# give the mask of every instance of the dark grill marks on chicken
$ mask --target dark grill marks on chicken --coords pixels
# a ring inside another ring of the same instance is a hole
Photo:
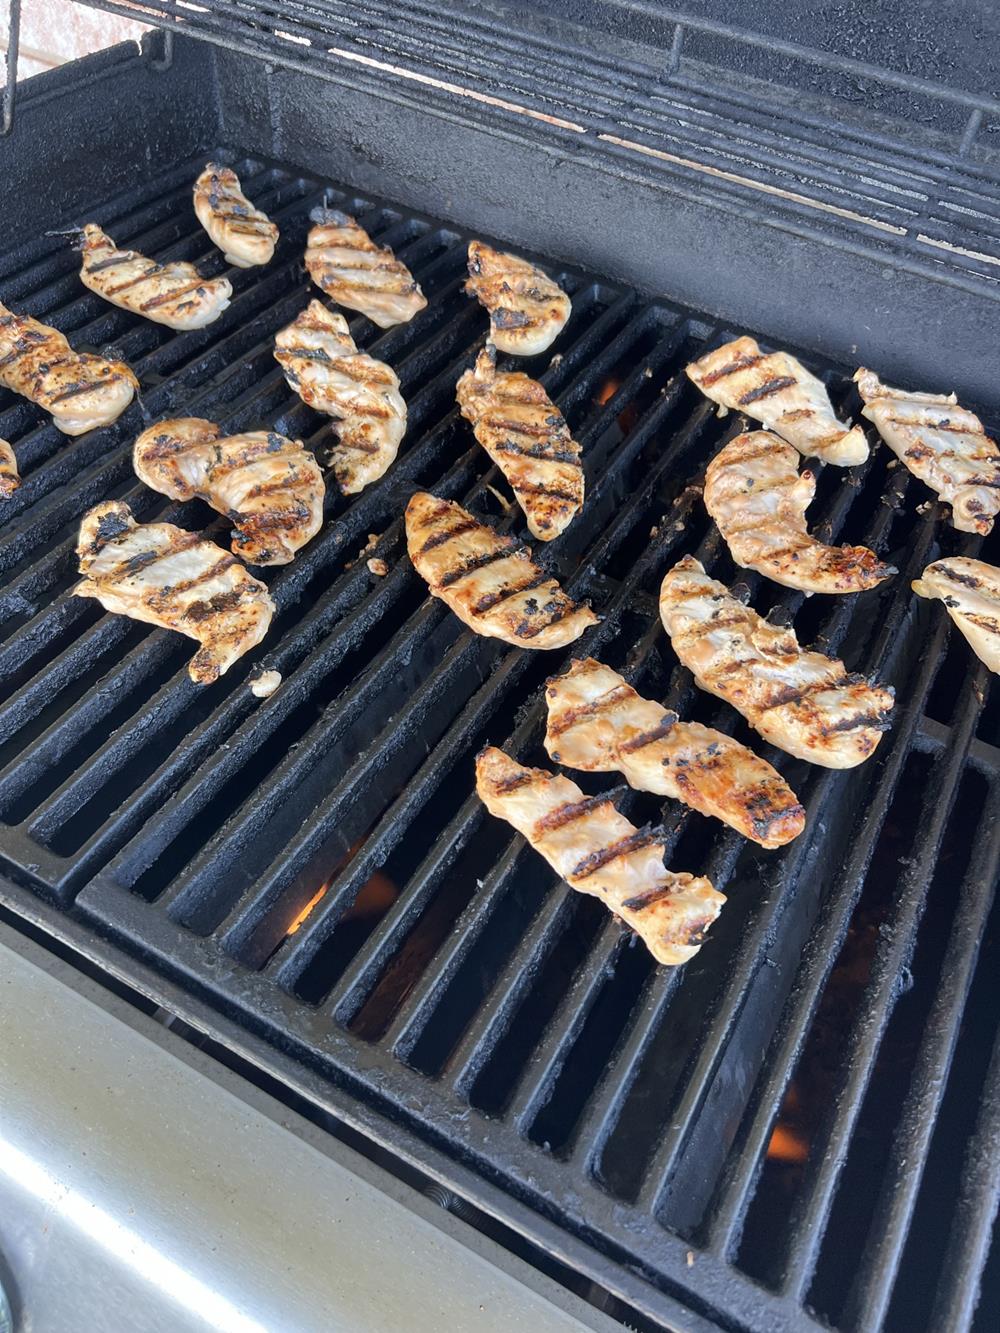
[[[254,207],[243,194],[238,177],[232,169],[209,163],[197,179],[194,189],[194,206],[197,217],[214,243],[224,251],[227,262],[237,267],[248,267],[267,264],[272,259],[279,234],[277,226],[262,212]]]
[[[782,845],[798,835],[804,825],[804,811],[782,777],[766,762],[733,738],[697,723],[686,723],[656,702],[643,698],[613,670],[589,657],[574,661],[565,673],[548,681],[546,692],[548,715],[545,749],[556,762],[586,771],[620,772],[632,787],[678,799],[702,813],[722,820],[746,836],[770,848]]]
[[[476,758],[477,791],[490,813],[509,822],[572,888],[595,896],[640,936],[658,962],[673,966],[693,957],[725,900],[706,879],[668,871],[663,864],[664,846],[662,829],[638,829],[616,810],[608,793],[588,798],[570,779],[537,768],[525,768],[499,750],[489,746]]]
[[[182,633],[202,645],[188,666],[189,675],[198,684],[212,683],[266,635],[275,609],[265,585],[254,578],[236,558],[197,535],[167,523],[136,524],[128,505],[120,501],[107,501],[90,510],[82,520],[77,551],[83,581],[73,590],[75,595],[97,599],[106,610]]]
[[[479,354],[474,368],[461,376],[455,390],[462,414],[472,425],[477,440],[505,475],[527,518],[529,530],[538,540],[550,540],[562,533],[581,508],[584,500],[584,479],[580,459],[580,446],[571,436],[565,421],[540,384],[522,373],[497,373],[495,347],[489,345]]]
[[[160,422],[141,434],[132,452],[135,472],[146,485],[177,500],[199,497],[235,523],[231,550],[252,564],[285,564],[316,534],[322,523],[325,486],[316,460],[302,445],[274,432],[258,431],[223,438],[218,426],[204,419],[186,418]]]
[[[409,270],[388,247],[379,247],[353,218],[342,212],[328,208],[317,208],[309,215],[314,224],[308,236],[305,263],[313,282],[341,306],[361,312],[383,329],[408,321],[427,306],[427,300]]]
[[[412,496],[406,511],[406,535],[411,560],[433,595],[439,597],[475,632],[527,648],[555,648],[571,642],[598,620],[586,605],[577,604],[532,560],[529,548],[479,522],[457,504],[422,492]]]
[[[893,704],[892,691],[849,674],[840,660],[801,649],[792,630],[774,626],[734,598],[722,584],[708,577],[698,561],[686,556],[664,577],[660,594],[661,617],[679,658],[693,673],[698,686],[734,705],[764,737],[797,757],[832,768],[853,767],[872,754],[888,724],[885,719]]]
[[[0,303],[0,383],[51,413],[56,428],[67,434],[76,435],[113,423],[130,404],[138,387],[138,381],[127,365],[95,355],[76,353],[62,333],[27,316],[15,314]]]
[[[499,350],[512,355],[531,356],[546,350],[568,321],[571,311],[571,300],[556,283],[535,266],[517,256],[497,251],[482,242],[474,240],[469,244],[467,293],[476,297],[490,314],[491,341]]]
[[[193,265],[182,260],[161,264],[134,251],[120,251],[100,227],[91,223],[82,228],[80,247],[82,254],[81,281],[91,290],[112,304],[177,330],[197,329],[213,322],[229,306],[232,288],[227,278],[208,279],[201,276]]]

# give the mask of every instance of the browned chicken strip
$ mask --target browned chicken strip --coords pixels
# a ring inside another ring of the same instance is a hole
[[[427,306],[427,301],[406,265],[396,258],[391,249],[378,246],[352,217],[335,209],[317,208],[309,215],[314,224],[308,235],[305,264],[313,282],[341,306],[361,312],[382,329],[408,321]]]
[[[232,169],[209,163],[197,179],[194,189],[194,207],[196,215],[215,245],[222,250],[228,263],[243,268],[267,264],[272,260],[280,229],[263,212],[255,208],[243,194],[238,176]]]
[[[137,477],[153,489],[178,500],[200,498],[234,522],[231,550],[249,563],[261,565],[286,564],[318,531],[322,523],[325,488],[321,472],[314,457],[299,443],[273,432],[261,431],[223,437],[218,426],[206,419],[186,418],[163,421],[143,432],[134,444],[133,461]]]
[[[968,557],[947,557],[931,563],[911,586],[921,597],[941,599],[954,622],[983,663],[993,672],[1000,673],[1000,568]]]
[[[561,534],[582,507],[584,498],[584,477],[580,461],[581,447],[571,436],[562,414],[539,383],[522,373],[496,373],[496,349],[488,345],[479,355],[474,369],[464,373],[455,388],[462,415],[471,422],[477,439],[509,481],[526,516],[529,530],[539,540],[548,541]]]
[[[676,713],[638,694],[617,672],[591,658],[574,661],[564,674],[549,680],[546,691],[548,715],[545,748],[555,762],[585,771],[621,772],[631,787],[680,800],[701,813],[719,819],[762,846],[772,849],[790,842],[804,829],[805,811],[778,771],[735,739],[701,724],[682,722]]]
[[[957,405],[956,396],[913,393],[883,385],[872,371],[861,368],[854,377],[864,403],[863,415],[874,423],[883,439],[910,471],[952,506],[952,521],[957,530],[985,535],[992,530],[994,518],[1000,511],[1000,451],[975,414]]]
[[[415,568],[428,585],[432,595],[440,598],[469,628],[484,636],[498,638],[522,648],[545,649],[561,647],[577,639],[597,618],[587,605],[573,602],[554,579],[533,562],[529,548],[483,524],[455,502],[443,500],[426,493],[417,493],[410,499],[405,516],[408,550]]]
[[[491,329],[490,339],[499,350],[512,355],[533,356],[546,350],[567,323],[571,312],[571,300],[555,282],[528,261],[507,253],[499,252],[475,239],[468,248],[468,278],[464,290],[476,297],[489,312]]]
[[[15,455],[13,449],[7,440],[0,439],[0,499],[9,497],[20,486],[20,479]]]
[[[659,829],[638,829],[617,811],[608,797],[588,797],[569,779],[540,769],[524,767],[495,747],[488,747],[476,758],[477,791],[490,813],[509,822],[574,890],[596,896],[643,940],[657,962],[678,966],[696,954],[725,900],[706,878],[668,871],[663,862],[665,847]]]
[[[108,500],[91,509],[82,520],[77,551],[83,581],[73,590],[75,595],[96,598],[106,610],[187,635],[202,645],[187,667],[191,679],[200,685],[214,682],[266,636],[275,608],[265,585],[252,576],[237,559],[214,544],[169,523],[137,524],[125,502]]]
[[[176,330],[195,330],[212,323],[229,306],[232,288],[227,278],[203,278],[192,264],[180,260],[161,264],[134,251],[121,251],[95,223],[83,227],[81,280],[89,289],[116,306]]]
[[[752,337],[740,337],[709,353],[685,367],[689,377],[706,396],[725,407],[741,411],[794,445],[802,453],[842,467],[864,463],[870,451],[861,426],[847,427],[836,418],[825,385],[789,354],[782,352],[764,354]]]
[[[15,314],[0,303],[0,384],[23,396],[52,414],[54,426],[65,434],[78,435],[113,423],[131,403],[139,385],[131,369],[122,362],[106,360],[98,355],[76,353],[62,333],[29,317]]]
[[[805,512],[815,494],[815,477],[809,469],[798,472],[799,456],[795,448],[771,432],[757,431],[740,434],[723,447],[707,467],[703,497],[707,510],[716,523],[738,566],[756,570],[778,583],[810,593],[849,594],[874,587],[897,571],[881,561],[870,548],[856,546],[828,547],[807,532]]]
[[[384,363],[358,351],[344,316],[328,310],[316,299],[288,326],[275,337],[275,356],[282,367],[287,381],[309,407],[335,417],[338,442],[331,455],[331,467],[343,493],[356,494],[383,475],[395,459],[406,428],[407,411],[395,372]]]
[[[792,755],[829,768],[853,768],[872,754],[889,724],[886,718],[894,703],[892,691],[848,673],[840,660],[800,648],[793,630],[772,625],[731,595],[724,585],[708,577],[699,562],[688,555],[665,575],[660,592],[660,615],[680,661],[691,670],[699,687],[733,705],[763,737]]]

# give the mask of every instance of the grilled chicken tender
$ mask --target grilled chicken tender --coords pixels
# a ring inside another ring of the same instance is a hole
[[[639,935],[659,963],[678,966],[695,955],[726,899],[706,878],[668,871],[663,865],[664,845],[659,829],[638,829],[616,810],[608,796],[588,797],[571,780],[544,770],[524,767],[495,747],[485,748],[476,759],[477,791],[490,813],[511,823],[573,889],[599,897],[610,910]]]
[[[20,480],[15,454],[8,441],[0,438],[0,499],[7,498],[20,486]]]
[[[665,575],[660,592],[660,615],[680,661],[691,670],[699,687],[729,702],[767,740],[796,757],[828,768],[850,768],[870,757],[888,726],[886,715],[894,704],[892,691],[848,673],[841,661],[800,647],[793,630],[772,625],[732,596],[724,585],[708,577],[699,562],[688,555]]]
[[[680,721],[677,714],[638,694],[617,672],[591,658],[574,661],[565,673],[548,681],[546,693],[548,721],[544,747],[555,762],[585,771],[620,772],[633,788],[678,799],[701,813],[719,819],[762,846],[772,849],[792,841],[804,828],[805,811],[776,769],[733,738],[699,724]]]
[[[584,497],[584,478],[580,460],[581,446],[572,438],[564,418],[541,385],[522,373],[496,373],[496,349],[488,345],[478,356],[475,368],[464,373],[455,389],[462,414],[472,425],[476,438],[507,478],[527,519],[529,530],[539,540],[548,541],[559,535],[582,508]]]
[[[531,356],[545,351],[567,323],[571,312],[571,300],[554,281],[529,262],[510,254],[499,252],[479,241],[473,240],[468,247],[468,279],[465,286],[466,292],[477,297],[490,314],[490,339],[499,350],[512,355]]]
[[[376,245],[361,226],[349,215],[334,209],[316,208],[310,215],[313,226],[308,235],[305,264],[313,282],[341,306],[361,312],[382,329],[407,322],[427,306],[427,301],[406,265],[396,258],[391,249]]]
[[[357,350],[344,316],[329,311],[316,299],[298,317],[275,337],[275,354],[289,384],[309,407],[337,418],[338,443],[331,454],[331,467],[343,493],[356,494],[383,475],[395,459],[406,429],[407,409],[399,390],[399,380],[390,366]]]
[[[417,493],[410,499],[405,516],[408,550],[415,568],[428,585],[432,595],[440,598],[472,631],[525,648],[545,649],[562,647],[578,638],[597,618],[587,605],[574,603],[555,581],[533,562],[529,548],[483,524],[455,502],[439,499],[427,493]]]
[[[859,546],[830,547],[807,533],[805,511],[815,495],[815,475],[809,470],[798,471],[798,452],[772,432],[756,431],[739,435],[723,447],[707,467],[703,498],[738,566],[756,570],[775,582],[810,593],[851,593],[871,588],[897,571],[880,561],[872,550]]]
[[[686,374],[707,397],[726,407],[741,411],[794,445],[802,453],[842,467],[864,463],[870,451],[861,426],[850,428],[836,418],[825,385],[789,354],[782,352],[763,354],[754,339],[745,336],[735,339],[686,366]]]
[[[77,549],[83,581],[74,589],[74,595],[96,598],[106,610],[188,635],[202,645],[187,667],[191,679],[200,685],[214,682],[266,636],[275,608],[265,585],[251,575],[237,559],[214,544],[169,523],[137,524],[124,501],[108,501],[95,506],[83,516]]]
[[[193,265],[182,260],[161,264],[134,251],[121,251],[96,223],[83,227],[81,280],[85,286],[112,304],[175,330],[195,330],[212,323],[229,306],[232,288],[227,278],[208,279],[201,276]]]
[[[16,314],[0,303],[0,384],[23,396],[52,414],[55,427],[67,435],[78,435],[113,423],[131,403],[139,385],[131,369],[124,363],[74,351],[62,333],[30,317]]]
[[[318,532],[323,520],[324,480],[314,457],[300,444],[274,432],[258,431],[223,438],[219,427],[206,419],[186,418],[163,421],[141,433],[132,452],[135,472],[146,485],[176,500],[200,498],[234,522],[231,550],[253,565],[285,565]]]
[[[264,213],[253,206],[242,192],[238,176],[232,169],[209,163],[196,181],[194,189],[194,208],[198,219],[215,245],[222,250],[228,263],[241,268],[265,265],[272,260],[280,229]]]
[[[1000,673],[1000,568],[968,557],[948,557],[931,563],[911,586],[921,597],[941,599],[952,619],[983,663],[993,672]]]
[[[873,372],[862,368],[854,376],[865,405],[861,414],[874,423],[882,438],[910,471],[952,506],[952,521],[957,530],[985,535],[991,531],[995,515],[1000,511],[1000,449],[985,432],[979,417],[957,405],[956,396],[915,393],[884,386]]]

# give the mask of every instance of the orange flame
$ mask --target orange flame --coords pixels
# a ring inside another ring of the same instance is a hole
[[[326,893],[329,887],[329,881],[325,881],[316,892],[300,910],[288,926],[286,932],[286,937],[290,936],[298,931]]]
[[[609,401],[617,391],[621,384],[621,380],[614,376],[609,376],[604,382],[598,390],[595,396],[595,400],[598,405],[603,405]]]
[[[795,1164],[802,1164],[808,1159],[809,1144],[798,1130],[779,1123],[775,1127],[769,1142],[766,1155],[768,1159]]]

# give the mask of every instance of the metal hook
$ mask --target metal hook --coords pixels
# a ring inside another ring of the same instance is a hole
[[[15,94],[19,48],[21,10],[21,0],[9,0],[8,38],[6,56],[6,81],[3,98],[2,124],[0,124],[0,134],[8,136],[14,125]]]

